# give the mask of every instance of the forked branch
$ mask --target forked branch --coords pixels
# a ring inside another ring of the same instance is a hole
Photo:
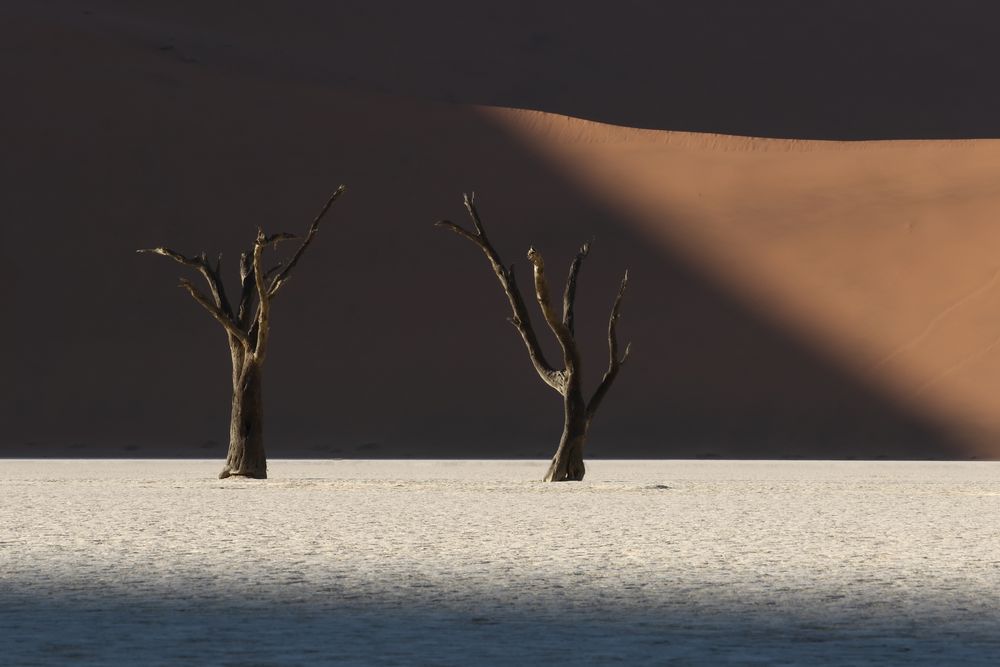
[[[261,265],[263,251],[267,246],[275,245],[280,242],[297,238],[294,234],[280,233],[268,236],[258,227],[258,235],[252,252],[251,269],[258,298],[257,314],[253,325],[256,329],[256,339],[254,343],[254,354],[259,363],[263,363],[269,335],[269,316],[271,299],[273,295],[266,283],[267,272]]]
[[[621,357],[618,356],[618,343],[616,329],[620,315],[621,303],[628,283],[628,272],[626,271],[614,302],[609,320],[608,330],[609,364],[601,382],[590,401],[587,408],[588,416],[593,416],[613,383],[620,369],[628,359],[632,343],[627,344]]]
[[[531,246],[526,254],[533,267],[533,274],[536,300],[543,314],[544,319],[560,344],[566,364],[567,374],[570,374],[579,367],[579,356],[574,338],[562,320],[557,315],[550,301],[548,286],[544,271],[544,258]]]
[[[178,263],[195,268],[202,274],[206,281],[212,294],[215,304],[227,317],[232,318],[233,313],[225,292],[224,285],[220,277],[221,259],[220,254],[214,268],[209,264],[205,252],[196,257],[188,257],[171,249],[164,247],[140,249],[136,253],[148,253],[157,254],[171,259]]]
[[[237,327],[230,317],[224,313],[203,294],[189,281],[181,278],[179,286],[187,290],[194,300],[204,307],[209,313],[215,319],[224,327],[229,334],[241,342],[245,347],[249,347],[249,342],[245,333]]]
[[[330,197],[315,218],[301,244],[288,263],[283,266],[278,273],[270,282],[267,292],[268,296],[273,298],[287,281],[291,272],[295,267],[312,241],[319,228],[320,223],[333,204],[346,190],[346,186],[340,185]]]
[[[558,392],[563,393],[565,386],[565,374],[553,368],[546,360],[540,346],[520,291],[516,283],[512,265],[508,270],[489,240],[475,204],[474,194],[465,194],[464,203],[476,231],[470,231],[452,222],[443,220],[437,222],[436,226],[446,229],[475,244],[486,256],[511,306],[512,314],[510,320],[521,336],[527,349],[532,364],[543,381]]]

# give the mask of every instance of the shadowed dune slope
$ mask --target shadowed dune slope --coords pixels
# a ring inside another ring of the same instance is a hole
[[[990,141],[839,144],[631,130],[545,113],[443,103],[294,74],[294,58],[264,66],[252,58],[223,56],[229,25],[217,28],[215,48],[195,53],[161,38],[163,16],[98,24],[54,4],[35,13],[4,11],[0,37],[11,54],[0,66],[8,97],[0,111],[4,150],[0,212],[7,235],[0,247],[0,289],[10,317],[2,335],[9,354],[0,391],[1,453],[25,455],[222,455],[228,422],[228,359],[221,330],[175,285],[180,267],[133,250],[163,243],[183,252],[222,252],[231,274],[256,227],[301,232],[336,183],[350,188],[274,309],[274,331],[265,387],[267,441],[272,455],[544,456],[552,453],[561,423],[558,398],[534,377],[485,261],[471,246],[430,226],[438,218],[462,219],[461,191],[475,189],[494,243],[527,283],[523,253],[530,242],[541,250],[558,279],[580,240],[597,237],[581,279],[577,319],[592,385],[605,365],[605,320],[622,269],[633,275],[620,333],[635,343],[634,357],[597,418],[590,453],[618,457],[726,456],[911,457],[999,456],[998,400],[988,387],[1000,368],[1000,302],[997,211],[1000,144]]]
[[[1000,50],[994,27],[1000,22],[1000,6],[988,0],[754,0],[620,0],[612,4],[590,0],[506,0],[401,2],[397,0],[298,0],[230,3],[195,0],[89,0],[84,6],[72,0],[50,0],[21,9],[77,23],[83,28],[152,48],[168,48],[174,57],[192,64],[212,64],[232,71],[251,70],[266,76],[334,85],[340,88],[450,102],[535,109],[628,126],[760,136],[838,139],[1000,137],[1000,88],[993,83]]]

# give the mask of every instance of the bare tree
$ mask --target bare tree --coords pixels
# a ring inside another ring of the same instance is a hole
[[[266,455],[263,442],[262,369],[266,357],[270,328],[270,311],[272,302],[289,280],[291,273],[316,235],[321,221],[332,205],[346,189],[342,184],[328,200],[312,223],[297,249],[287,262],[279,261],[271,268],[263,268],[262,254],[265,249],[300,237],[286,233],[267,235],[260,229],[251,251],[242,253],[240,264],[240,294],[235,309],[227,297],[220,271],[221,254],[212,266],[204,253],[190,258],[166,247],[142,249],[136,252],[158,254],[195,269],[205,278],[211,297],[207,296],[188,280],[182,278],[179,284],[225,329],[232,362],[232,400],[229,449],[226,463],[219,477],[239,476],[262,479],[267,477]]]
[[[563,397],[564,413],[564,427],[559,445],[543,481],[578,481],[583,479],[585,472],[583,449],[593,417],[629,355],[630,343],[620,357],[616,331],[622,299],[627,285],[628,273],[624,275],[611,311],[608,327],[609,363],[602,380],[592,397],[587,402],[582,388],[581,359],[575,336],[574,308],[578,272],[589,251],[589,243],[582,246],[571,264],[563,296],[563,311],[561,319],[551,305],[543,257],[532,247],[526,255],[533,266],[535,296],[545,321],[558,341],[563,357],[563,368],[557,369],[549,364],[543,354],[515,278],[513,265],[507,268],[489,241],[476,207],[473,194],[464,196],[464,203],[474,226],[474,232],[448,221],[439,221],[436,225],[448,229],[478,246],[488,259],[510,303],[513,315],[509,319],[523,340],[534,368],[545,383]]]

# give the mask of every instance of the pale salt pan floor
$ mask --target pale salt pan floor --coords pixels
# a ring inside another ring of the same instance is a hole
[[[220,461],[0,460],[0,663],[13,665],[200,664],[516,664],[554,662],[573,664],[997,664],[1000,647],[1000,463],[932,462],[592,461],[584,483],[548,485],[535,481],[546,467],[541,461],[272,461],[268,481],[214,480]]]

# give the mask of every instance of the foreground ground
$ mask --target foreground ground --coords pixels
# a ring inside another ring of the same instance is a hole
[[[586,482],[548,486],[536,481],[545,469],[540,461],[273,461],[268,481],[214,480],[220,461],[5,460],[0,462],[0,641],[5,664],[385,664],[664,663],[994,664],[1000,645],[1000,463],[930,462],[592,461]]]

